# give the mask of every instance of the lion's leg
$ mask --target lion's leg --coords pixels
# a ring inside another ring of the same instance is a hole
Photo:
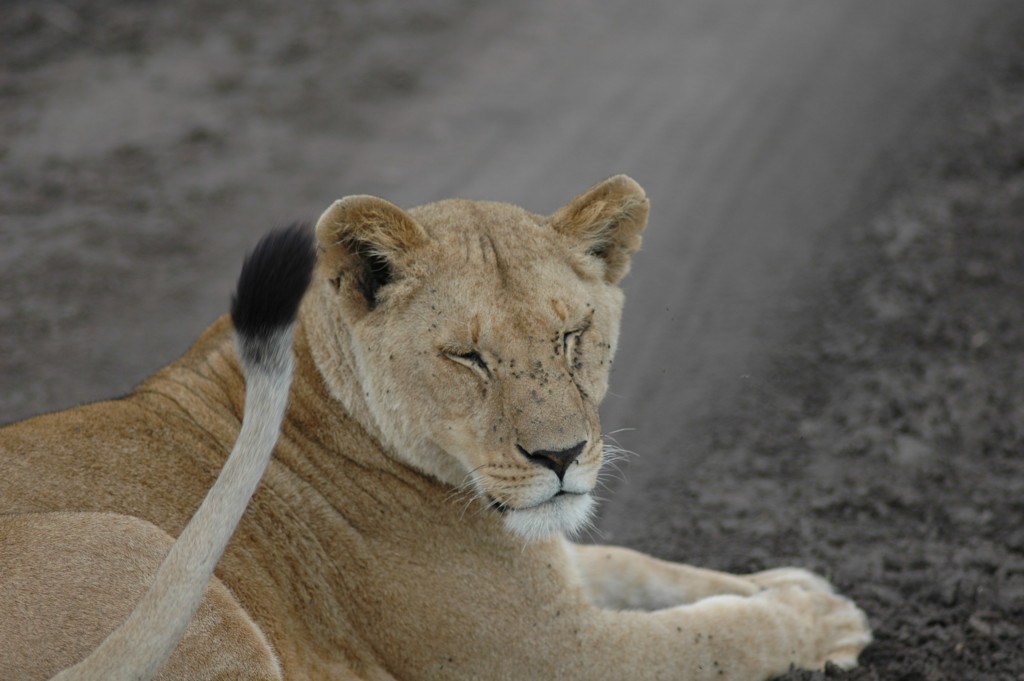
[[[627,549],[603,546],[576,546],[566,543],[595,606],[580,613],[583,649],[595,652],[592,668],[575,670],[561,678],[619,678],[642,679],[671,678],[761,681],[785,673],[791,666],[821,670],[827,660],[848,668],[855,665],[858,654],[872,640],[866,617],[851,601],[820,587],[819,580],[805,584],[802,571],[778,570],[743,577],[661,561]],[[576,623],[559,622],[559,627],[575,627]]]
[[[639,610],[652,611],[694,602],[714,595],[730,595],[749,596],[765,589],[794,586],[831,593],[832,589],[826,580],[805,570],[794,568],[783,568],[747,575],[736,575],[660,560],[635,551],[619,547],[598,545],[570,545],[574,551],[576,564],[592,603],[601,608],[620,610]]]
[[[692,604],[650,612],[594,610],[587,617],[591,625],[585,628],[582,648],[592,652],[589,658],[578,661],[580,668],[559,678],[615,678],[646,679],[683,678],[693,681],[725,678],[734,681],[761,681],[785,673],[792,666],[807,669],[822,669],[828,660],[843,667],[854,667],[858,654],[872,640],[865,617],[850,601],[835,595],[794,585],[765,590],[749,597],[729,595],[713,596]]]
[[[85,656],[124,619],[145,590],[174,540],[166,533],[144,520],[121,515],[85,513],[38,513],[0,517],[0,613],[0,642],[0,679],[45,679]],[[270,681],[281,679],[278,664],[263,634],[224,585],[214,578],[182,641],[156,679],[242,679]]]
[[[695,602],[710,596],[727,594],[749,596],[761,590],[753,581],[738,576],[660,560],[635,551],[619,547],[598,545],[572,545],[578,570],[592,602],[598,607],[617,610],[639,610],[652,611]]]
[[[194,617],[175,651],[157,676],[155,681],[187,679],[191,680],[206,679],[244,679],[252,681],[281,681],[282,675],[278,663],[262,631],[251,619],[228,589],[214,576]]]

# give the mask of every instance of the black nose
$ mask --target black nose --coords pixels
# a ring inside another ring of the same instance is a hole
[[[579,456],[588,442],[583,441],[565,450],[540,450],[529,452],[517,444],[518,450],[528,459],[536,464],[544,466],[554,471],[561,482],[567,469]]]

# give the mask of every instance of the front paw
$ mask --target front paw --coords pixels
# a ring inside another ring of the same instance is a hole
[[[743,576],[754,583],[760,590],[764,590],[792,586],[797,586],[810,591],[817,591],[832,594],[836,593],[834,587],[824,578],[805,569],[792,567],[782,567],[763,571]]]
[[[791,584],[769,589],[753,597],[772,601],[784,607],[797,616],[798,626],[797,636],[800,642],[794,662],[798,667],[815,670],[823,669],[827,661],[847,670],[856,666],[858,655],[873,640],[866,615],[851,600],[833,593],[825,580],[805,571],[793,570],[816,578],[810,583],[816,585],[824,584],[829,590],[808,587],[802,584]]]

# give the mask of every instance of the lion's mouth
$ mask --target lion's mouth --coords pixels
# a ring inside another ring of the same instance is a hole
[[[489,503],[489,507],[496,510],[500,513],[504,514],[509,512],[514,509],[510,506],[491,497]]]
[[[524,511],[539,508],[549,504],[556,503],[554,500],[560,497],[576,497],[585,496],[586,493],[576,492],[561,489],[550,497],[537,503],[526,506],[513,506],[505,502],[500,501],[488,494],[489,503],[489,507],[497,511],[502,514],[505,514],[516,511]]]

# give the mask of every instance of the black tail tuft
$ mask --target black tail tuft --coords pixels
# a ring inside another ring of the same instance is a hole
[[[262,238],[255,248],[245,259],[231,303],[232,320],[239,335],[250,340],[265,341],[273,333],[294,322],[300,302],[310,282],[316,259],[314,235],[307,225],[294,224],[289,227],[272,231]]]

